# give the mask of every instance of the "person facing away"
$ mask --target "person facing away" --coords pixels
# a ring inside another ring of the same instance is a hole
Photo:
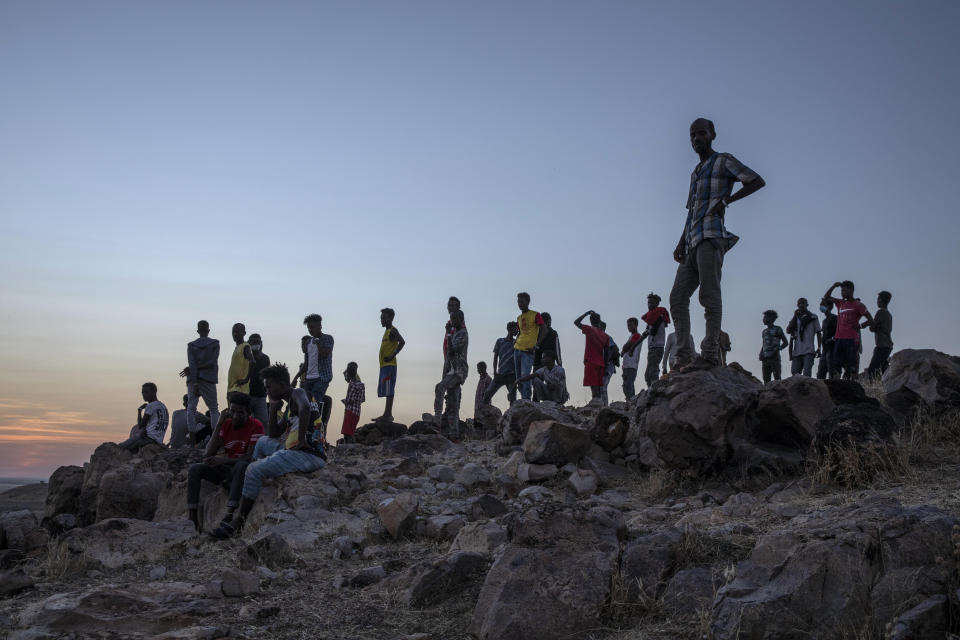
[[[609,336],[599,327],[602,321],[600,315],[589,309],[574,321],[575,326],[584,334],[585,338],[583,386],[591,388],[591,403],[596,404],[602,402],[602,389],[606,366],[605,351],[609,341]],[[589,315],[590,326],[584,326],[582,320]]]
[[[797,307],[791,319],[788,323],[786,331],[791,337],[792,350],[790,354],[791,358],[791,375],[803,375],[811,378],[814,360],[821,356],[822,342],[822,333],[819,318],[808,310],[808,302],[806,298],[798,298]]]
[[[771,376],[776,380],[780,380],[782,367],[780,351],[788,347],[789,343],[782,328],[774,324],[778,317],[776,310],[767,310],[763,312],[762,320],[765,327],[761,333],[762,343],[759,358],[762,364],[762,375],[764,383],[770,382]]]
[[[213,424],[219,423],[219,413],[216,387],[218,382],[218,361],[220,353],[220,344],[218,340],[209,337],[209,323],[205,320],[200,320],[197,324],[198,339],[187,344],[187,355],[188,365],[178,374],[186,379],[188,400],[187,405],[187,429],[191,435],[199,430],[196,420],[198,402],[201,397],[210,413],[210,419]]]
[[[494,374],[492,382],[488,387],[484,400],[484,404],[490,404],[495,393],[502,387],[506,386],[508,401],[511,405],[516,399],[516,374],[514,362],[514,355],[515,351],[513,347],[515,338],[519,331],[517,322],[511,321],[506,324],[506,336],[497,339],[493,348],[493,366]]]
[[[827,298],[823,298],[820,303],[819,309],[825,315],[821,325],[822,333],[822,349],[820,361],[818,365],[817,379],[826,379],[832,370],[833,352],[835,344],[835,336],[837,325],[837,317],[832,313],[833,307],[833,302]]]
[[[254,460],[246,467],[239,506],[231,521],[224,520],[211,535],[216,538],[222,539],[230,537],[241,530],[261,489],[264,480],[295,472],[313,472],[325,466],[326,455],[322,443],[319,408],[304,389],[294,388],[291,384],[289,372],[284,364],[278,362],[262,372],[270,404],[268,410],[267,437],[260,438],[256,444],[253,456]]]
[[[322,317],[318,314],[310,314],[304,318],[303,323],[307,328],[308,335],[303,338],[301,344],[304,351],[304,361],[294,379],[295,385],[297,378],[301,378],[301,386],[322,408],[327,390],[332,379],[332,353],[334,346],[333,336],[322,332]]]
[[[663,370],[662,370],[664,376],[670,371],[676,370],[677,364],[678,353],[677,344],[677,334],[675,330],[669,334],[666,339],[662,363]],[[695,341],[691,333],[687,335],[687,342],[692,354],[696,354]]]
[[[492,378],[488,375],[486,362],[481,361],[477,363],[477,371],[479,378],[475,394],[474,417],[475,421],[477,417],[477,410],[485,404],[490,404],[485,401],[488,390],[492,382]]]
[[[638,331],[639,321],[635,316],[627,319],[627,328],[630,335],[625,342],[621,351],[622,363],[622,386],[625,399],[630,401],[635,395],[635,383],[639,363],[640,353],[640,345],[643,339],[642,335]]]
[[[395,311],[391,308],[383,308],[380,313],[380,322],[384,330],[378,355],[380,365],[377,392],[378,397],[385,398],[385,404],[384,413],[373,421],[393,422],[392,411],[397,375],[397,355],[405,345],[405,341],[398,330],[393,325]]]
[[[435,397],[434,412],[444,435],[454,442],[460,442],[459,422],[459,410],[462,387],[468,375],[467,353],[468,349],[468,335],[465,325],[464,313],[459,309],[450,313],[450,322],[455,332],[448,339],[443,378],[435,387]]]
[[[355,433],[359,422],[362,402],[365,402],[365,387],[358,374],[358,366],[356,362],[349,362],[346,369],[343,373],[347,386],[346,398],[341,399],[345,409],[343,423],[341,430],[345,443],[355,443]]]
[[[847,280],[842,282],[836,282],[825,292],[824,297],[830,299],[836,309],[837,315],[837,326],[834,338],[834,348],[831,373],[831,378],[839,377],[842,372],[844,379],[855,379],[859,368],[860,328],[869,326],[873,323],[873,318],[865,306],[854,296],[855,286],[852,281]],[[833,292],[839,286],[841,293],[841,298],[833,298]],[[862,317],[866,317],[866,322],[862,326],[859,322]]]
[[[545,335],[545,323],[541,315],[529,308],[531,299],[529,293],[520,291],[517,295],[517,303],[520,313],[517,318],[519,334],[514,344],[514,358],[516,377],[518,381],[531,372],[537,347],[541,345]],[[518,383],[520,394],[523,399],[530,400],[532,396],[532,385],[528,382]]]
[[[249,342],[250,348],[254,356],[254,362],[252,366],[250,384],[250,409],[254,417],[264,425],[267,420],[267,403],[266,392],[262,377],[262,371],[270,366],[270,358],[263,351],[262,337],[257,333],[250,335]]]
[[[548,401],[563,404],[569,399],[569,394],[567,389],[565,371],[556,361],[552,352],[547,351],[543,353],[542,367],[533,372],[527,377],[537,390],[538,401]]]
[[[880,378],[889,366],[889,358],[893,348],[892,333],[893,319],[888,307],[893,295],[887,291],[881,291],[877,297],[878,310],[869,329],[875,336],[875,348],[867,372],[871,378]]]
[[[554,352],[556,364],[562,365],[562,361],[560,349],[559,336],[556,330],[552,328],[552,317],[547,311],[540,314],[544,324],[544,336],[535,350],[533,368],[540,368],[542,365],[542,356],[547,351]]]
[[[244,323],[235,323],[232,328],[232,337],[235,343],[235,347],[231,357],[230,365],[228,371],[228,385],[227,389],[228,401],[230,393],[237,392],[249,394],[251,372],[255,362],[252,350],[245,340],[246,331]]]
[[[670,312],[676,325],[678,361],[682,367],[693,360],[692,349],[688,349],[686,336],[690,333],[689,300],[699,286],[699,301],[705,310],[706,330],[702,343],[699,364],[706,366],[719,365],[719,337],[722,319],[721,273],[725,253],[736,244],[738,237],[727,230],[724,224],[726,209],[729,205],[757,191],[766,184],[761,177],[728,153],[718,153],[711,147],[716,135],[713,121],[700,117],[690,125],[690,142],[700,160],[691,175],[687,204],[687,215],[682,234],[674,251],[674,260],[679,264],[670,297]],[[731,192],[736,181],[744,185],[735,193]]]
[[[183,408],[173,412],[170,417],[170,422],[171,436],[168,445],[171,448],[180,448],[188,445],[190,433],[189,429],[187,416],[188,412],[188,394],[184,394],[182,397]],[[194,424],[200,424],[205,422],[208,418],[196,412]]]
[[[264,433],[263,423],[251,415],[250,396],[241,392],[235,392],[231,397],[227,411],[222,414],[220,422],[206,448],[203,462],[191,465],[188,471],[187,506],[189,517],[198,532],[202,529],[199,517],[199,498],[203,480],[227,488],[229,492],[225,521],[230,521],[240,501],[246,467],[250,463],[256,442]]]
[[[645,373],[645,382],[648,388],[659,378],[659,371],[660,363],[663,359],[666,339],[666,329],[670,322],[670,315],[666,309],[660,305],[661,299],[659,295],[652,292],[647,296],[648,311],[641,317],[646,326],[643,336],[647,341],[648,358]]]
[[[137,421],[130,431],[130,437],[118,446],[135,453],[145,446],[154,443],[162,446],[165,433],[169,420],[168,410],[164,403],[158,400],[156,383],[147,382],[142,385],[141,393],[144,403],[138,408]]]

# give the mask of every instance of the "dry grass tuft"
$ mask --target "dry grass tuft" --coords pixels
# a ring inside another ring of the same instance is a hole
[[[51,540],[48,544],[47,553],[42,562],[42,566],[47,576],[57,580],[61,580],[79,573],[87,568],[81,556],[72,552],[63,540]]]
[[[815,457],[811,475],[815,484],[822,485],[834,483],[847,488],[863,488],[885,482],[896,482],[911,471],[909,450],[899,441],[891,444],[877,443],[870,443],[859,445],[851,443],[831,445]]]

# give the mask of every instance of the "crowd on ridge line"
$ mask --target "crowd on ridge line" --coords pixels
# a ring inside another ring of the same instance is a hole
[[[184,409],[174,413],[171,446],[205,443],[205,461],[189,468],[187,510],[198,531],[201,527],[197,508],[203,479],[230,491],[226,514],[211,535],[225,539],[241,529],[265,480],[293,472],[310,472],[325,466],[326,429],[332,400],[327,392],[332,379],[333,337],[322,332],[322,316],[313,313],[304,319],[308,334],[300,342],[305,359],[292,379],[285,364],[270,364],[258,333],[245,340],[246,328],[240,322],[233,326],[234,347],[227,376],[227,410],[220,414],[217,399],[219,341],[209,337],[209,323],[197,322],[199,338],[187,344],[187,366],[179,373],[187,382]],[[588,309],[573,322],[585,337],[583,384],[591,389],[591,403],[607,404],[607,387],[618,366],[622,366],[623,390],[628,400],[634,396],[642,342],[648,342],[644,378],[648,386],[670,371],[725,366],[731,339],[722,329],[721,271],[725,255],[739,239],[725,227],[726,208],[766,185],[762,178],[731,155],[714,151],[715,123],[701,117],[690,125],[690,143],[700,160],[691,175],[685,224],[673,256],[678,265],[668,312],[654,292],[647,296],[648,313],[626,321],[630,335],[621,349],[614,343],[600,314]],[[892,347],[888,292],[879,293],[875,318],[855,296],[852,281],[832,285],[821,300],[822,325],[801,297],[785,333],[776,323],[776,311],[764,311],[760,357],[764,382],[781,378],[781,350],[789,347],[792,374],[811,376],[814,359],[820,356],[819,378],[858,375],[862,327],[877,333],[877,340],[868,375],[877,375],[885,370]],[[549,314],[530,310],[530,295],[522,291],[517,297],[520,314],[494,346],[492,379],[484,362],[478,363],[477,408],[489,404],[497,391],[505,386],[510,403],[517,398],[564,403],[569,397],[558,337]],[[468,333],[458,297],[450,297],[443,343],[443,369],[435,390],[434,415],[443,434],[456,442],[460,437],[459,406],[468,371]],[[384,330],[379,353],[378,397],[385,398],[384,413],[377,420],[390,423],[397,376],[397,355],[406,344],[393,323],[395,312],[387,307],[380,312]],[[157,385],[147,382],[142,387],[143,404],[124,448],[134,451],[150,443],[162,444],[168,421],[167,407],[157,399]],[[345,441],[352,440],[366,393],[355,362],[350,362],[343,374],[347,385],[343,431]],[[705,336],[697,354],[690,331],[689,300],[697,288],[705,319]],[[201,397],[208,408],[208,417],[196,411]],[[672,317],[676,329],[668,338],[665,333]],[[841,298],[832,297],[839,286]]]

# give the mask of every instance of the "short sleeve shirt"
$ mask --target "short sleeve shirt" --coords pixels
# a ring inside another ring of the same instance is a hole
[[[224,421],[219,430],[218,434],[222,441],[228,458],[236,459],[244,456],[248,451],[265,432],[261,421],[249,416],[246,422],[241,429],[234,429],[232,420],[228,419]]]
[[[520,314],[517,319],[517,323],[519,324],[520,332],[514,344],[514,349],[520,351],[530,351],[534,349],[536,345],[539,333],[539,327],[545,324],[539,312],[529,310]]]
[[[145,429],[146,435],[161,445],[169,422],[169,416],[167,408],[161,401],[156,400],[147,404],[143,411],[143,415],[148,417]]]
[[[640,357],[641,348],[638,346],[633,351],[632,356],[629,350],[626,351],[622,359],[622,367],[626,369],[630,368],[634,369],[638,368]],[[627,346],[640,341],[640,333],[633,333],[627,342]]]
[[[715,152],[712,156],[699,165],[691,175],[687,204],[688,213],[685,229],[686,246],[688,250],[692,249],[705,239],[721,239],[726,241],[725,249],[732,248],[739,238],[725,229],[723,215],[707,215],[723,197],[730,195],[736,182],[748,183],[757,178],[759,175],[741,163],[731,154]]]
[[[762,343],[761,358],[767,358],[778,357],[783,343],[781,338],[785,339],[785,335],[781,327],[775,325],[767,328],[762,331]]]
[[[323,334],[318,338],[312,338],[307,345],[307,366],[306,379],[317,379],[328,382],[332,379],[332,352],[334,344],[334,338],[328,334]],[[330,353],[325,357],[319,356],[319,348],[322,346],[329,349]]]
[[[498,356],[497,371],[494,373],[505,375],[509,375],[515,373],[514,366],[514,341],[505,337],[501,337],[496,342],[493,350]]]
[[[866,307],[857,299],[848,301],[834,298],[833,300],[837,314],[837,327],[835,335],[835,339],[858,339],[859,333],[859,321],[867,312]]]
[[[793,357],[804,355],[816,353],[815,338],[816,334],[821,331],[819,319],[815,315],[811,314],[807,318],[801,321],[802,328],[801,335],[797,336],[797,343],[793,349]]]
[[[580,330],[585,336],[585,341],[584,364],[591,364],[597,366],[605,367],[606,362],[604,356],[605,349],[610,340],[606,333],[597,327],[582,325]]]

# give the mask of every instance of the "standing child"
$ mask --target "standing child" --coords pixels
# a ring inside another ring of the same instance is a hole
[[[664,307],[660,306],[661,298],[652,291],[647,297],[648,312],[643,315],[642,320],[647,324],[643,335],[648,338],[647,343],[648,356],[645,374],[645,381],[648,388],[655,381],[659,379],[659,369],[660,363],[663,359],[666,340],[666,325],[670,324],[670,315]]]
[[[772,376],[776,381],[781,379],[782,366],[780,352],[789,345],[788,341],[782,328],[773,324],[779,316],[775,310],[766,310],[762,317],[765,328],[762,332],[762,345],[759,357],[762,363],[762,375],[764,383],[770,382]]]
[[[356,362],[349,362],[346,369],[343,373],[348,386],[345,398],[340,401],[345,405],[345,410],[342,431],[345,443],[352,443],[360,417],[361,405],[365,400],[365,386],[358,376],[358,366]]]
[[[397,374],[397,355],[404,347],[405,341],[393,324],[395,313],[392,308],[381,309],[380,318],[381,326],[385,329],[381,342],[379,353],[380,370],[377,391],[378,397],[385,397],[385,406],[383,415],[373,420],[387,422],[393,422],[392,410]]]
[[[640,355],[640,344],[644,338],[638,331],[638,325],[639,321],[635,316],[627,319],[627,328],[630,334],[621,351],[622,365],[623,390],[625,399],[629,401],[635,394],[635,385]]]
[[[477,409],[484,404],[490,404],[486,400],[486,394],[492,382],[492,378],[487,374],[487,366],[485,362],[481,361],[477,365],[477,370],[479,378],[475,394],[474,418],[476,421],[477,413]]]

